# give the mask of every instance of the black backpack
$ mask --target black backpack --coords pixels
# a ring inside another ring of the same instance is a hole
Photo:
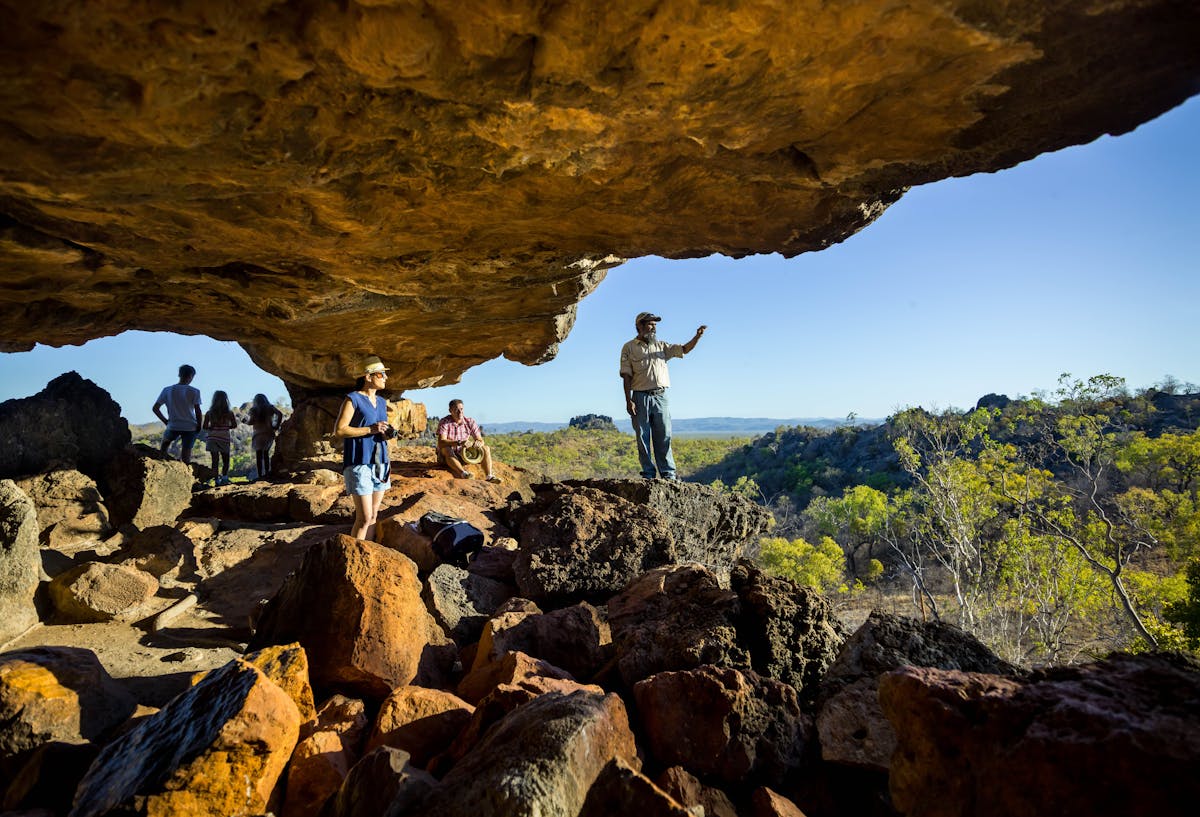
[[[484,546],[484,535],[479,529],[462,519],[432,511],[423,515],[419,521],[419,527],[422,533],[431,538],[434,552],[442,562],[463,566],[467,564],[469,555],[478,551]]]

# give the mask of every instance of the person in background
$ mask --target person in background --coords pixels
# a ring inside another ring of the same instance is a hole
[[[181,460],[185,463],[191,463],[192,447],[199,432],[202,420],[201,405],[201,396],[199,390],[190,385],[197,371],[191,365],[183,364],[178,369],[179,383],[163,388],[152,408],[153,412],[166,426],[160,449],[165,455],[174,439],[181,439]],[[167,415],[163,415],[161,408],[166,405]]]
[[[215,486],[229,485],[228,471],[230,463],[231,441],[230,431],[238,426],[238,420],[231,408],[226,391],[216,390],[213,394],[209,409],[203,416],[202,428],[208,432],[206,446],[211,458],[211,466],[215,476]]]
[[[255,394],[252,405],[247,415],[246,422],[253,428],[252,446],[256,459],[257,479],[265,480],[270,472],[270,453],[279,427],[283,420],[282,412],[271,403],[264,394]]]
[[[377,515],[390,482],[390,459],[387,442],[395,434],[387,420],[387,400],[379,391],[386,387],[388,370],[376,355],[364,359],[358,370],[360,374],[353,391],[347,394],[336,420],[334,436],[343,440],[343,474],[347,492],[354,501],[355,517],[350,536],[370,541],[374,539]]]
[[[466,468],[462,456],[463,450],[467,442],[475,440],[474,446],[481,449],[487,482],[499,483],[500,479],[493,473],[493,464],[490,449],[483,441],[483,433],[476,421],[464,415],[463,400],[456,399],[449,402],[449,415],[440,420],[437,430],[437,447],[439,461],[446,465],[457,479],[470,479],[474,477]]]
[[[692,351],[707,329],[705,325],[699,326],[694,336],[685,344],[672,344],[657,340],[656,329],[661,317],[649,312],[640,312],[635,319],[637,336],[623,345],[620,355],[619,371],[623,384],[626,408],[635,430],[642,476],[652,480],[656,475],[668,480],[676,480],[676,468],[671,447],[672,437],[671,419],[667,394],[670,383],[667,365],[667,359],[680,357]]]

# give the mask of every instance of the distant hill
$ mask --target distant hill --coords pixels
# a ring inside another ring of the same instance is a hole
[[[768,418],[707,417],[705,418],[673,419],[673,431],[675,435],[714,436],[753,436],[775,431],[779,426],[790,427],[803,426],[827,429],[850,425],[862,426],[879,424],[883,421],[878,419],[789,418],[785,419]],[[500,423],[482,423],[487,434],[502,434],[528,431],[545,432],[566,428],[568,423],[517,421]],[[633,434],[631,423],[626,416],[614,420],[618,429],[627,434]]]

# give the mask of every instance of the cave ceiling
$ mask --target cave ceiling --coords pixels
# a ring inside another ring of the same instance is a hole
[[[1189,0],[911,0],[772,0],[576,2],[522,0],[142,2],[0,2],[0,351],[73,344],[134,329],[198,334],[240,342],[255,362],[300,390],[342,387],[351,361],[378,352],[393,367],[393,388],[453,383],[470,366],[501,356],[530,365],[550,358],[573,324],[576,304],[625,258],[815,252],[854,235],[915,184],[1008,167],[1044,152],[1130,130],[1200,92],[1200,4]]]

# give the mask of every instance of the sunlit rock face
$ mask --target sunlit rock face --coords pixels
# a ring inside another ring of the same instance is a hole
[[[445,0],[166,3],[94,0],[83,2],[0,2],[0,350],[77,343],[129,329],[166,330],[240,341],[257,363],[304,390],[346,385],[348,365],[365,353],[378,353],[392,366],[392,389],[454,382],[466,368],[500,355],[529,364],[549,358],[573,324],[576,304],[624,257],[811,252],[845,239],[872,221],[910,185],[1012,165],[1045,151],[1128,130],[1183,101],[1200,86],[1200,4],[1170,0],[1062,0],[1050,4],[975,0],[723,0],[634,0],[618,3]]]

